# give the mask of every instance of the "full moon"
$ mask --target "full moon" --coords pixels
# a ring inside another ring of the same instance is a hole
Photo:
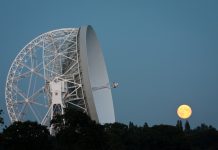
[[[192,112],[192,110],[190,106],[185,104],[181,105],[180,105],[177,110],[177,115],[182,119],[187,119],[191,116]]]

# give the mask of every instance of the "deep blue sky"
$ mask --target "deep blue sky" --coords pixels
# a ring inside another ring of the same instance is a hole
[[[116,81],[120,83],[120,87],[113,90],[113,95],[116,118],[118,122],[128,123],[130,120],[137,124],[141,125],[146,121],[149,125],[160,124],[170,124],[175,125],[178,118],[176,114],[176,110],[179,105],[185,103],[190,105],[193,110],[193,115],[189,120],[192,127],[195,127],[201,123],[210,124],[218,128],[218,34],[218,1],[214,0],[149,0],[112,0],[108,1],[96,0],[19,0],[15,1],[9,0],[1,0],[0,3],[0,66],[1,70],[0,77],[0,105],[3,109],[5,114],[5,121],[8,122],[8,118],[5,106],[4,90],[7,73],[12,62],[15,57],[22,48],[35,37],[43,33],[54,29],[68,27],[76,27],[89,24],[93,26],[96,32],[104,53],[109,75],[111,81]]]

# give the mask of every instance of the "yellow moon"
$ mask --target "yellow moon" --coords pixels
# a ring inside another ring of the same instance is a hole
[[[192,115],[192,111],[191,107],[185,104],[181,105],[180,105],[177,110],[177,115],[182,119],[187,119]]]

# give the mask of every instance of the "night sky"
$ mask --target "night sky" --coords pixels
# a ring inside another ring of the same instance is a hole
[[[116,121],[124,123],[131,121],[139,125],[143,125],[146,121],[149,125],[160,124],[166,124],[175,125],[178,118],[176,111],[177,107],[181,104],[189,104],[192,108],[193,114],[189,120],[192,128],[203,123],[210,124],[218,129],[218,29],[218,0],[149,0],[112,0],[108,1],[96,0],[21,0],[14,1],[9,0],[1,0],[0,3],[0,66],[1,70],[0,77],[0,106],[4,111],[4,116],[6,124],[10,124],[6,109],[4,94],[6,77],[10,66],[12,62],[21,49],[34,38],[43,33],[55,29],[69,27],[79,27],[82,25],[92,25],[96,32],[103,51],[109,75],[110,81],[114,81],[119,82],[120,88],[112,90],[116,119]]]

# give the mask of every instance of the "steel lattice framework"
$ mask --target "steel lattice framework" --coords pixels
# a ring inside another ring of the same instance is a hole
[[[35,121],[44,125],[48,125],[51,118],[52,103],[52,93],[50,88],[49,83],[59,81],[63,82],[65,84],[64,88],[62,92],[62,99],[64,106],[72,107],[83,111],[88,113],[87,108],[87,103],[85,99],[85,93],[83,89],[82,82],[82,78],[80,68],[80,58],[79,54],[80,48],[78,38],[79,34],[79,28],[66,28],[45,33],[39,36],[33,40],[22,49],[17,56],[13,62],[9,71],[6,83],[6,104],[9,115],[12,122],[17,121],[21,121],[30,119],[34,118]]]

